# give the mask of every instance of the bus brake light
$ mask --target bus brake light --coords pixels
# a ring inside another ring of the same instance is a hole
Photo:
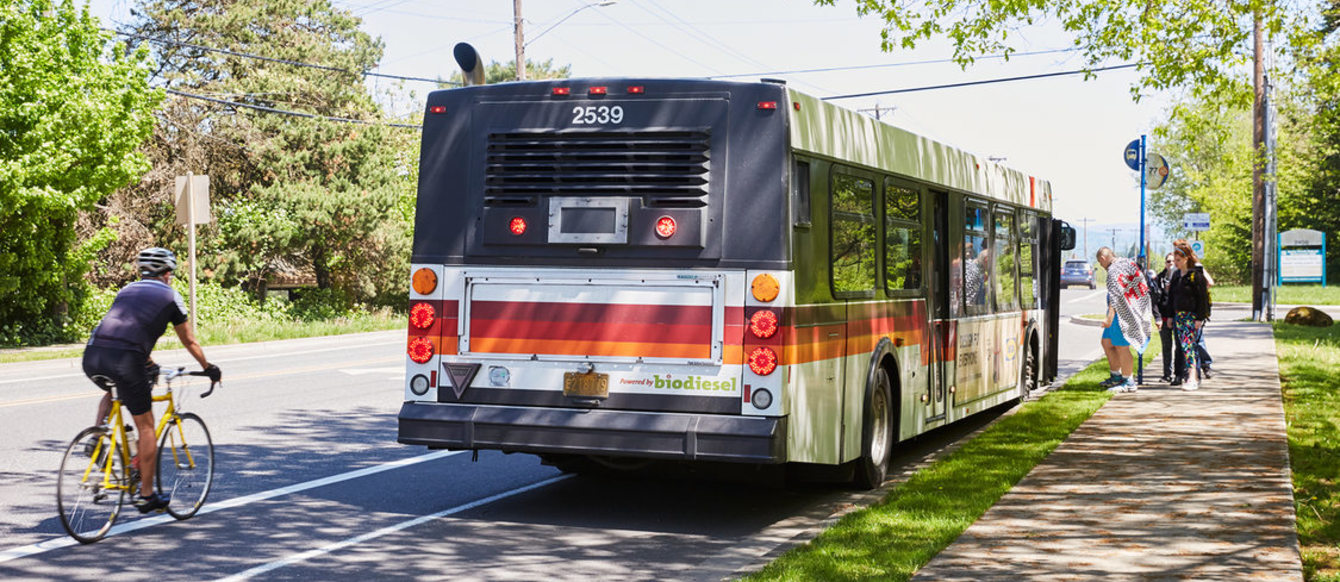
[[[645,90],[644,86],[629,86],[625,91],[629,94],[644,94]]]
[[[512,234],[518,236],[523,235],[527,228],[527,224],[524,218],[520,217],[513,217],[509,223],[509,229]]]
[[[667,239],[674,235],[677,229],[676,223],[672,217],[668,216],[663,216],[658,218],[655,227],[655,229],[657,236],[663,239]]]
[[[593,86],[588,89],[588,95],[607,95],[607,87],[601,86]]]
[[[570,88],[566,87],[555,87],[552,91],[552,95],[557,96],[566,96],[570,94]]]
[[[411,325],[418,329],[425,330],[431,327],[435,318],[435,313],[433,308],[429,303],[421,302],[415,304],[411,307],[409,317]]]
[[[765,347],[760,347],[753,350],[750,354],[748,360],[748,364],[752,372],[758,375],[763,376],[769,375],[776,369],[778,361],[777,354],[771,348]]]
[[[423,337],[419,337],[410,341],[407,352],[411,360],[416,363],[421,364],[428,362],[434,354],[434,348],[432,342],[429,338]]]
[[[761,310],[751,315],[749,328],[750,332],[756,337],[762,339],[768,339],[775,335],[778,329],[779,319],[776,313],[771,310]]]

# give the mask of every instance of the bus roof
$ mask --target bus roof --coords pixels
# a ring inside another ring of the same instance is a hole
[[[794,108],[790,110],[790,140],[794,149],[824,157],[888,171],[928,183],[1048,211],[1052,208],[1051,187],[1049,183],[983,158],[792,89],[787,89]]]

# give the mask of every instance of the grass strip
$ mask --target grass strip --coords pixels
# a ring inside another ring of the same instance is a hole
[[[1325,287],[1318,285],[1283,285],[1274,287],[1277,303],[1283,305],[1340,305],[1340,286],[1332,285]],[[1211,289],[1213,302],[1228,302],[1251,303],[1251,286],[1231,285],[1217,285]]]
[[[746,580],[906,580],[959,536],[1112,396],[1096,385],[1108,376],[1107,360],[1099,360],[1071,378],[1063,387],[1024,405],[1016,413],[1002,418],[957,450],[914,474],[905,482],[891,489],[879,504],[848,514],[809,543],[792,549]],[[1156,337],[1146,352],[1146,364],[1157,358],[1160,348]]]
[[[405,315],[383,310],[314,321],[261,321],[237,320],[206,325],[197,330],[197,339],[205,348],[207,354],[210,346],[268,341],[400,329],[406,326]],[[77,347],[0,350],[0,363],[6,363],[80,357],[83,352],[83,345]],[[155,350],[178,349],[182,347],[174,332],[169,331],[156,345]]]
[[[1317,328],[1291,325],[1276,321],[1274,328],[1283,392],[1298,531],[1306,580],[1340,582],[1340,391],[1334,378],[1340,369],[1340,326]]]

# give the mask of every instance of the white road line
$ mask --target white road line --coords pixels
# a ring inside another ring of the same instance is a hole
[[[466,451],[436,451],[431,453],[399,460],[306,482],[235,498],[217,503],[208,503],[199,511],[198,515],[239,507],[281,496],[408,466],[464,453]],[[0,552],[0,563],[78,544],[76,540],[67,536],[62,536],[26,546],[14,547]],[[114,526],[108,533],[108,537],[139,530],[176,520],[169,515],[164,514]],[[132,507],[125,508],[133,511]]]
[[[419,517],[350,538],[315,549],[297,554],[272,562],[218,580],[218,582],[230,582],[246,580],[282,567],[298,563],[354,545],[431,521],[491,503],[499,500],[553,484],[572,477],[572,475],[562,475],[526,486],[497,494],[432,514]]]

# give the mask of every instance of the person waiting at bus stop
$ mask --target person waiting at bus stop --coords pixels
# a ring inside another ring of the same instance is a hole
[[[1199,260],[1185,239],[1180,239],[1174,242],[1174,263],[1179,271],[1171,286],[1171,290],[1174,312],[1174,322],[1178,346],[1185,363],[1178,368],[1178,378],[1174,380],[1174,385],[1181,385],[1182,389],[1189,391],[1199,389],[1199,380],[1203,377],[1202,368],[1198,364],[1196,346],[1205,322],[1210,318],[1210,307],[1207,281],[1203,271],[1197,268]]]
[[[1175,370],[1181,370],[1181,352],[1174,358],[1175,339],[1173,322],[1174,310],[1172,300],[1172,280],[1178,272],[1174,264],[1174,255],[1170,253],[1165,256],[1165,267],[1150,279],[1150,286],[1154,319],[1160,335],[1162,355],[1162,381],[1171,383],[1175,376]]]
[[[1101,247],[1096,254],[1097,262],[1107,270],[1107,314],[1104,324],[1103,345],[1108,357],[1112,376],[1100,385],[1112,391],[1133,392],[1138,388],[1132,375],[1135,360],[1129,347],[1134,345],[1140,353],[1144,351],[1151,337],[1149,322],[1152,312],[1151,299],[1145,276],[1133,260],[1119,257],[1108,247]]]

